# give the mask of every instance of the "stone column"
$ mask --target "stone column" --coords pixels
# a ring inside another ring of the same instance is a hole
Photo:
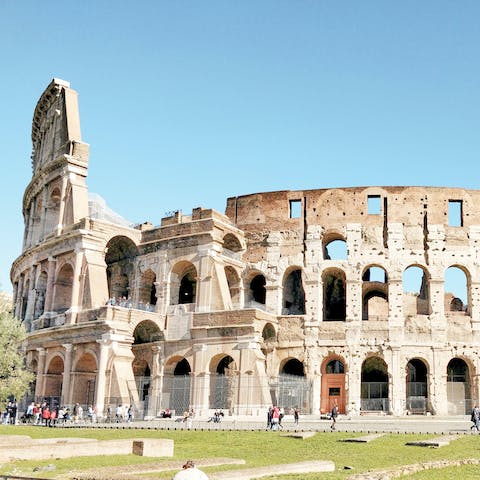
[[[471,280],[469,286],[470,297],[469,301],[471,304],[469,307],[469,315],[471,316],[473,337],[472,342],[477,346],[480,342],[480,282]]]
[[[433,274],[429,284],[430,289],[431,317],[432,339],[434,343],[442,343],[446,342],[447,332],[447,323],[444,308],[444,279],[438,277],[434,279]]]
[[[46,366],[45,362],[46,356],[46,350],[43,348],[37,348],[38,356],[37,372],[37,376],[35,390],[35,398],[42,397],[44,393],[45,379],[45,370]]]
[[[196,344],[192,346],[193,354],[193,370],[194,374],[192,374],[191,389],[190,397],[192,406],[197,414],[206,414],[209,408],[210,379],[210,375],[208,371],[207,364],[205,366],[207,346],[204,344]]]
[[[149,403],[148,416],[159,416],[162,408],[163,372],[164,374],[164,361],[160,357],[162,350],[159,346],[152,346],[152,361],[151,382],[149,398]]]
[[[73,344],[62,344],[65,350],[64,367],[62,387],[62,393],[61,393],[63,405],[67,405],[71,404],[71,390],[70,392],[71,374],[72,356]]]
[[[196,298],[196,311],[201,312],[205,312],[211,310],[212,292],[213,260],[209,255],[209,251],[200,252],[201,257],[199,263]]]
[[[48,262],[48,274],[46,291],[45,298],[45,305],[44,312],[48,312],[52,311],[53,303],[53,294],[55,278],[55,274],[56,264],[57,260],[53,257],[49,257]]]
[[[390,412],[396,416],[400,416],[405,414],[406,407],[405,403],[406,395],[406,388],[405,375],[402,375],[402,367],[400,363],[400,353],[401,351],[400,347],[395,347],[391,349],[390,376],[391,379],[389,387]]]
[[[257,356],[255,351],[259,348],[258,343],[253,341],[249,341],[245,342],[239,343],[237,347],[240,351],[239,372],[239,376],[236,395],[236,405],[233,405],[234,410],[237,414],[250,415],[252,414],[252,406],[259,407],[254,402],[252,387],[252,382],[253,374],[255,371],[255,361]]]
[[[58,236],[62,233],[64,217],[65,209],[66,197],[66,193],[68,182],[68,173],[64,172],[62,176],[61,195],[59,210],[58,222],[55,228]]]
[[[441,416],[448,415],[447,386],[447,363],[446,359],[450,358],[451,352],[450,348],[446,347],[433,347],[433,360],[428,377],[429,398],[433,409],[433,413]]]
[[[283,287],[272,281],[267,279],[265,289],[266,287],[266,297],[265,306],[267,311],[275,315],[282,315],[282,307]]]
[[[359,415],[361,411],[361,375],[362,357],[360,352],[351,348],[349,357],[345,362],[350,366],[345,376],[346,388],[348,391],[348,397],[347,412],[351,415]]]
[[[103,417],[103,415],[105,404],[106,372],[107,364],[109,356],[111,344],[110,334],[104,334],[100,340],[97,340],[100,346],[100,350],[98,370],[96,379],[95,398],[95,402],[98,417]]]
[[[77,314],[80,308],[79,306],[81,302],[79,298],[80,288],[81,271],[83,264],[84,253],[82,249],[77,249],[75,252],[75,261],[71,300],[69,311],[70,315],[70,321],[67,323],[73,324],[75,323]]]

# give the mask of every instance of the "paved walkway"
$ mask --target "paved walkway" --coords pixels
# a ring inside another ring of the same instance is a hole
[[[459,434],[471,434],[469,416],[459,416],[445,417],[413,415],[404,417],[382,416],[365,416],[349,417],[340,415],[337,419],[336,431],[373,433],[380,432],[408,433]],[[208,422],[207,418],[198,417],[193,419],[192,430],[266,430],[266,419],[246,416],[225,416],[220,423]],[[181,419],[155,419],[144,421],[135,421],[131,423],[84,423],[75,425],[71,423],[67,426],[103,428],[161,429],[170,430],[187,430],[187,425],[181,422]],[[330,431],[331,422],[312,415],[300,417],[299,426],[294,425],[293,417],[288,415],[282,421],[283,431]]]

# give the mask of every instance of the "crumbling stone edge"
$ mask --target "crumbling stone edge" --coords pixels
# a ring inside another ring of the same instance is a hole
[[[414,464],[402,466],[395,469],[391,469],[374,471],[357,474],[347,477],[347,480],[388,480],[401,477],[407,475],[411,475],[424,470],[437,469],[466,465],[480,465],[480,459],[472,458],[467,459],[455,460],[439,460],[418,464]]]

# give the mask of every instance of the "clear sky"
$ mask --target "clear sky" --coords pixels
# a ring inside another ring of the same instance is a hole
[[[20,254],[23,231],[22,195],[31,177],[31,121],[37,100],[53,77],[65,79],[78,91],[83,140],[91,145],[88,182],[89,190],[103,196],[111,208],[133,222],[150,221],[157,225],[166,212],[179,209],[188,214],[197,205],[224,211],[227,197],[263,191],[370,185],[423,185],[480,188],[480,181],[476,174],[480,155],[480,3],[476,0],[329,1],[317,0],[217,0],[139,0],[133,1],[81,0],[0,0],[1,88],[0,142],[2,159],[0,289],[11,290],[9,275],[11,262]]]

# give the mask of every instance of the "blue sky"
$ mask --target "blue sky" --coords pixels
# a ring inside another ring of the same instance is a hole
[[[22,195],[31,177],[31,119],[38,98],[53,77],[67,79],[79,94],[83,140],[91,145],[88,189],[103,196],[110,207],[133,222],[150,221],[157,225],[166,212],[179,209],[186,213],[199,206],[225,211],[226,197],[263,191],[369,185],[423,185],[480,188],[476,172],[480,154],[480,1],[367,1],[309,0],[173,1],[55,1],[0,0],[0,37],[2,56],[0,134],[3,174],[0,200],[3,206],[0,266],[0,289],[10,290],[9,272],[11,263],[20,253],[23,232]]]

